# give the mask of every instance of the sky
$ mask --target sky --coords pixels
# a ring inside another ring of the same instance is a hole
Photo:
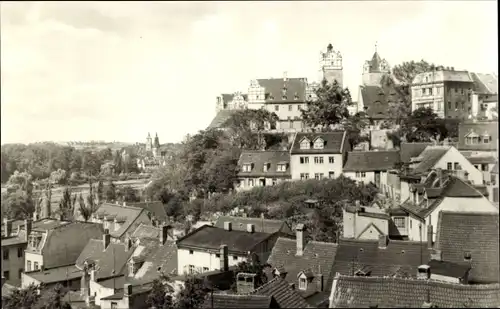
[[[482,73],[497,73],[498,55],[496,1],[384,1],[252,2],[4,2],[0,3],[1,21],[1,143],[49,141],[80,141],[97,140],[131,142],[144,142],[148,132],[157,133],[161,143],[181,141],[185,136],[206,128],[214,117],[216,97],[222,93],[247,92],[250,80],[258,78],[282,77],[285,71],[288,77],[306,77],[310,81],[318,81],[319,56],[329,43],[343,55],[344,81],[356,101],[364,62],[372,57],[377,42],[378,53],[392,65],[407,61],[424,59],[429,62]]]

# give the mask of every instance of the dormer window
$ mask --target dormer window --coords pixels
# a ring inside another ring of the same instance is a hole
[[[317,138],[314,143],[314,149],[324,149],[324,140],[321,138]]]
[[[294,95],[294,100],[298,100],[299,98],[298,94],[296,92]]]
[[[300,149],[310,149],[310,143],[309,139],[305,138],[300,142]]]
[[[469,145],[476,144],[480,143],[479,142],[479,135],[473,132],[472,132],[465,136],[465,143]]]
[[[285,163],[280,163],[278,164],[277,165],[277,171],[280,172],[285,172],[286,170],[286,168],[287,164]]]
[[[287,100],[287,96],[285,94],[282,98],[282,100]]]
[[[250,172],[252,169],[252,163],[247,163],[243,164],[243,172]]]
[[[302,278],[299,278],[299,289],[302,290],[307,290],[307,280],[308,279],[300,277]]]

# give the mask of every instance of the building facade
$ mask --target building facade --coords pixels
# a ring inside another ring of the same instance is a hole
[[[2,272],[2,279],[5,278],[5,283],[15,286],[21,286],[21,278],[25,268],[24,262],[25,252],[27,241],[26,233],[13,230],[13,220],[4,219],[3,227],[4,231],[2,234],[1,245],[1,250],[2,260],[1,264]]]
[[[237,191],[246,190],[256,187],[271,186],[287,180],[291,180],[290,165],[290,153],[287,151],[243,151],[238,162],[238,181],[235,187]]]

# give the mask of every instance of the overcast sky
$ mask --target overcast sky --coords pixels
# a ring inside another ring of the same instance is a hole
[[[250,79],[280,77],[287,71],[289,77],[304,77],[317,81],[319,54],[330,43],[343,54],[344,80],[356,100],[364,61],[372,57],[376,40],[380,55],[393,65],[406,61],[422,59],[447,66],[487,73],[496,72],[498,59],[496,1],[473,1],[327,2],[69,2],[1,2],[1,143],[47,141],[92,140],[144,141],[148,132],[158,132],[161,143],[180,141],[186,134],[205,129],[215,115],[216,95],[242,90],[246,92]]]

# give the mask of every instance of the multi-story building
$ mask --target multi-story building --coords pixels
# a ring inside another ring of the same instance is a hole
[[[471,73],[472,78],[475,86],[471,96],[472,104],[472,117],[480,119],[498,119],[498,76],[491,74]]]
[[[291,179],[290,166],[290,153],[287,151],[243,151],[240,156],[238,163],[239,170],[238,173],[238,182],[236,185],[236,190],[246,190],[254,187],[275,185],[277,183]]]
[[[2,278],[5,278],[5,283],[15,286],[20,286],[22,274],[24,272],[25,262],[24,257],[28,239],[25,232],[19,232],[17,227],[21,224],[19,221],[4,219],[2,228],[3,228],[1,243],[1,250],[2,260],[1,264],[2,270]],[[25,226],[27,221],[24,222]]]
[[[355,151],[347,153],[347,160],[343,168],[344,175],[356,181],[361,182],[366,184],[371,183],[375,184],[379,188],[387,183],[386,176],[386,172],[395,168],[396,164],[400,162],[400,155],[398,151]]]
[[[309,133],[297,133],[294,138],[290,151],[291,157],[290,163],[291,173],[292,180],[298,180],[331,178],[335,178],[342,174],[342,168],[346,159],[346,155],[350,148],[346,131],[335,131],[333,132]]]

